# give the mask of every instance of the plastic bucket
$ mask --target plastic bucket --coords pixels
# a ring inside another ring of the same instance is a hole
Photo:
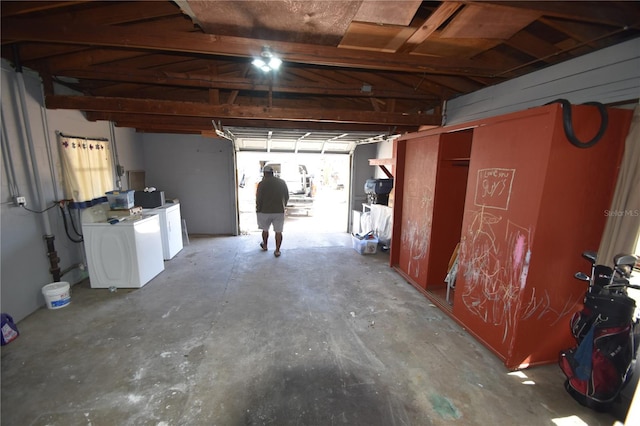
[[[71,299],[70,290],[70,286],[68,282],[56,282],[46,285],[42,288],[42,292],[45,298],[48,309],[58,309],[66,306],[70,303]]]

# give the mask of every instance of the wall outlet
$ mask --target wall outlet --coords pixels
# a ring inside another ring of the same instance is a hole
[[[16,198],[15,196],[15,204],[18,206],[25,206],[26,204],[26,197],[21,196],[17,196]]]

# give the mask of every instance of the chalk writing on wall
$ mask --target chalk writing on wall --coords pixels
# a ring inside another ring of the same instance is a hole
[[[422,189],[416,196],[406,199],[410,206],[404,211],[417,212],[416,217],[406,217],[402,228],[401,239],[402,247],[407,251],[409,255],[406,273],[412,278],[417,279],[420,273],[420,266],[427,253],[430,239],[431,227],[431,215],[433,200],[433,195],[431,189]],[[410,181],[409,186],[413,188],[419,188],[419,185],[413,186]]]
[[[530,248],[530,229],[518,225],[507,219],[506,224],[502,224],[505,220],[502,216],[487,212],[483,206],[479,211],[472,212],[474,217],[463,238],[463,255],[461,262],[466,282],[462,295],[462,300],[467,309],[479,317],[483,322],[501,327],[503,342],[507,340],[509,334],[513,329],[517,319],[520,295],[526,281],[531,253]],[[498,229],[504,229],[503,234],[499,234]]]
[[[478,170],[475,193],[474,204],[477,206],[484,206],[504,210],[508,210],[512,187],[516,169],[492,168]]]

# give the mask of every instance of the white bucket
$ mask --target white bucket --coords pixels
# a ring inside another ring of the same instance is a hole
[[[58,309],[66,306],[70,303],[71,299],[70,290],[70,286],[68,282],[56,282],[46,285],[42,288],[42,292],[45,298],[48,309]]]

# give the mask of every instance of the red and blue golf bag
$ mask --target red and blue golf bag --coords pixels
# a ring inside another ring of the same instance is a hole
[[[566,377],[565,388],[572,397],[584,406],[600,411],[607,411],[616,400],[632,373],[635,354],[633,314],[635,310],[635,301],[625,294],[591,291],[586,294],[583,309],[575,314],[571,321],[571,330],[579,345],[560,353],[559,364]]]

